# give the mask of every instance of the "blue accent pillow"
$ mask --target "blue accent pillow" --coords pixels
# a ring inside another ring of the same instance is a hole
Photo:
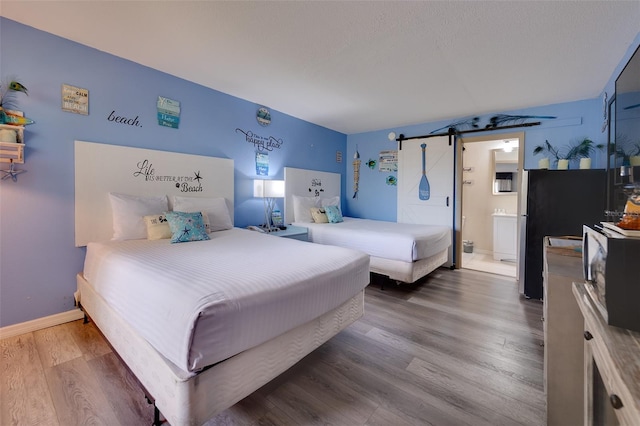
[[[328,219],[329,223],[336,223],[343,222],[343,218],[339,208],[338,206],[328,206],[324,207],[326,215]]]
[[[171,243],[177,243],[184,242],[208,240],[210,239],[206,231],[202,213],[200,212],[193,212],[189,213],[185,212],[166,212],[165,215],[172,233]]]

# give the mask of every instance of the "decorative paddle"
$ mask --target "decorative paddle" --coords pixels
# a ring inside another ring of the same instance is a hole
[[[426,171],[425,152],[426,144],[424,143],[420,145],[422,150],[422,175],[419,186],[419,200],[429,200],[430,196],[430,185],[426,176]]]

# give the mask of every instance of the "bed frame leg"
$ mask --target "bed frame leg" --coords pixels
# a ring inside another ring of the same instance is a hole
[[[83,312],[83,324],[87,324],[89,323],[89,319],[88,316],[82,307],[81,303],[80,302],[76,302],[76,306]]]
[[[163,423],[160,420],[160,412],[154,402],[154,420],[152,424],[152,426],[159,426]]]
[[[156,405],[155,406],[155,401],[153,401],[145,392],[145,398],[149,404],[153,404],[154,408],[154,419],[152,425],[153,426],[160,426],[163,422],[160,421],[160,412]]]

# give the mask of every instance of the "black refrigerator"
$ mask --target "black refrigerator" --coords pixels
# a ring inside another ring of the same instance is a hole
[[[535,299],[543,299],[543,244],[545,236],[575,236],[582,237],[582,228],[583,224],[592,225],[605,219],[607,175],[604,169],[587,170],[533,170],[523,171],[521,201],[519,223],[520,250],[519,281],[520,292],[528,298]]]

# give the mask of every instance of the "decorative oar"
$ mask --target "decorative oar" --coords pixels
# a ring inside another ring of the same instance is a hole
[[[425,153],[426,143],[421,144],[422,156],[422,175],[419,186],[419,200],[429,200],[430,196],[430,185],[426,176],[426,168]]]

